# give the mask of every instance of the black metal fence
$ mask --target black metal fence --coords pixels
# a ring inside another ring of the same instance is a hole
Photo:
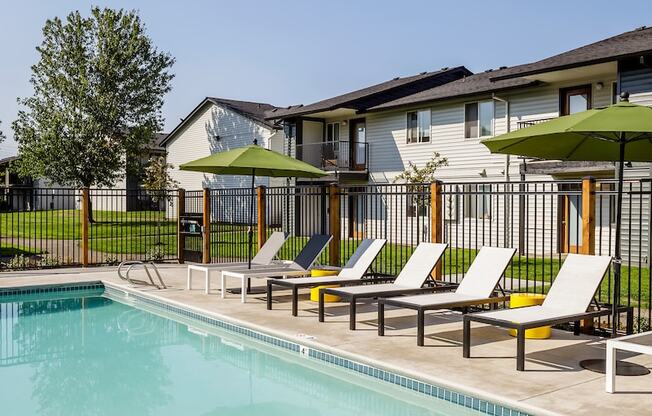
[[[205,205],[210,211],[210,261],[246,260],[250,214],[254,220],[252,231],[255,253],[259,236],[282,230],[292,235],[280,253],[281,258],[293,259],[311,234],[331,233],[334,219],[331,205],[335,200],[339,206],[336,220],[340,244],[330,246],[319,259],[320,264],[328,264],[336,257],[340,265],[345,263],[363,238],[383,238],[389,241],[373,265],[373,272],[396,276],[420,241],[433,241],[437,226],[442,241],[450,244],[441,265],[443,279],[459,283],[481,246],[515,247],[518,251],[500,284],[503,288],[514,291],[546,293],[567,253],[592,253],[612,256],[615,245],[615,180],[582,181],[555,181],[444,183],[440,185],[441,210],[439,223],[433,223],[432,189],[430,184],[304,185],[266,188],[260,197],[249,189],[219,189],[183,192],[186,214],[203,215]],[[74,189],[0,188],[0,263],[7,269],[81,264],[81,205],[82,192]],[[179,190],[161,191],[159,195],[146,191],[98,190],[88,191],[93,220],[88,227],[89,264],[109,264],[128,259],[178,260],[177,222]],[[626,178],[623,203],[623,273],[620,303],[635,308],[637,330],[648,329],[652,318],[650,272],[649,222],[652,215],[651,180]],[[202,261],[203,240],[201,234],[185,237],[186,261]],[[601,303],[612,303],[613,276],[610,270],[596,296]],[[265,229],[257,230],[259,208],[264,209]],[[332,249],[339,250],[339,255],[333,256]]]
[[[177,227],[175,207],[179,192],[175,190],[154,191],[114,189],[89,189],[88,194],[88,218],[82,218],[83,192],[73,188],[0,188],[0,269],[13,270],[78,265],[82,264],[86,250],[88,264],[115,264],[127,260],[177,260]],[[84,247],[83,224],[88,221],[88,244]]]

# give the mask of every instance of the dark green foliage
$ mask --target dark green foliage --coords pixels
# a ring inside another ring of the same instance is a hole
[[[64,22],[58,18],[47,20],[43,29],[43,41],[37,49],[40,59],[32,68],[31,83],[34,90],[34,96],[18,100],[24,106],[13,125],[21,159],[19,168],[22,174],[46,178],[53,182],[70,186],[111,186],[124,172],[126,155],[136,154],[151,142],[153,133],[161,129],[162,123],[161,109],[164,95],[170,91],[173,76],[169,71],[175,60],[168,54],[159,52],[145,32],[145,28],[136,12],[94,7],[86,18],[77,11],[70,13]]]

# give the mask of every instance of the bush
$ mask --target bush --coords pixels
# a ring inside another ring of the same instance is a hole
[[[149,249],[146,254],[146,260],[149,261],[157,262],[161,262],[163,261],[165,257],[165,253],[161,247],[157,245]]]

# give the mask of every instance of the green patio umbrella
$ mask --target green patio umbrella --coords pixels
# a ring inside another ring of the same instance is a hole
[[[624,161],[634,161],[647,162],[652,161],[652,108],[630,103],[628,92],[623,92],[619,103],[607,107],[588,110],[583,112],[561,117],[539,124],[481,141],[493,153],[506,154],[553,160],[580,161],[618,161],[617,209],[615,239],[613,306],[613,324],[612,333],[615,337],[618,318],[617,308],[620,296],[621,266],[621,236],[623,177]]]
[[[248,250],[248,268],[251,268],[254,201],[255,181],[256,176],[317,178],[329,175],[328,173],[304,162],[268,149],[258,146],[255,139],[254,144],[244,147],[218,153],[180,165],[180,170],[193,171],[223,175],[250,175],[252,196],[249,213]]]

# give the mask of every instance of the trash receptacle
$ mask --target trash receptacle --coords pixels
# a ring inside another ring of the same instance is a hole
[[[545,299],[545,295],[541,294],[527,293],[515,293],[510,295],[510,308],[515,308],[538,305],[541,305]],[[533,328],[525,330],[525,337],[529,339],[545,339],[551,336],[551,326],[544,326],[542,327]],[[517,329],[510,329],[509,332],[511,336],[517,336]]]
[[[333,276],[339,274],[341,268],[326,266],[314,268],[311,271],[311,276],[314,277]],[[311,289],[310,294],[310,300],[314,302],[319,302],[319,290],[322,288],[332,288],[339,287],[339,285],[322,285]],[[341,300],[339,296],[325,294],[324,298],[324,302],[337,302]]]

